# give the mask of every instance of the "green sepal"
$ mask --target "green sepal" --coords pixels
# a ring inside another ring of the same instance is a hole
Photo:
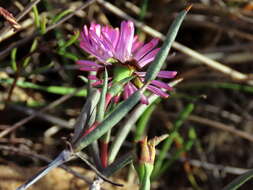
[[[134,70],[133,70],[130,68],[126,66],[117,65],[117,67],[116,65],[113,71],[113,80],[116,82],[118,82],[122,80],[131,76],[132,76]]]
[[[109,88],[108,93],[109,94],[113,96],[114,96],[120,93],[123,89],[123,87],[125,84],[135,78],[133,77],[135,76],[129,76],[131,77],[127,77],[117,82],[114,82],[112,86]]]

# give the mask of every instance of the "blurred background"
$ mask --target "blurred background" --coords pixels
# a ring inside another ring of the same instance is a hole
[[[253,2],[249,0],[139,0],[127,1],[121,0],[111,1],[93,0],[85,1],[63,0],[14,0],[8,1],[0,0],[0,7],[10,12],[17,19],[15,24],[1,8],[0,15],[0,153],[0,189],[7,190],[12,190],[22,183],[58,154],[66,145],[66,138],[70,137],[73,125],[85,101],[86,93],[85,89],[86,83],[78,76],[88,76],[85,72],[78,71],[75,64],[76,60],[88,58],[87,54],[80,49],[77,38],[84,24],[88,25],[94,21],[103,25],[107,24],[117,28],[122,20],[135,19],[137,26],[140,21],[145,24],[135,28],[142,41],[148,41],[154,37],[161,37],[166,34],[170,25],[179,11],[185,8],[189,3],[193,5],[182,25],[164,68],[178,71],[178,78],[183,78],[182,82],[177,85],[169,98],[160,100],[150,106],[144,117],[139,120],[136,125],[145,125],[147,136],[152,137],[168,133],[176,136],[171,142],[167,142],[169,147],[166,151],[166,157],[163,161],[163,168],[154,179],[152,189],[164,190],[168,189],[179,190],[206,190],[221,189],[239,175],[245,172],[253,166],[252,144],[253,138],[253,80],[252,76],[253,64]],[[55,190],[87,189],[87,185],[76,177],[60,169],[56,169],[31,189],[40,190],[48,188]],[[134,172],[128,166],[112,178],[116,181],[123,183],[126,187],[118,189],[137,189]],[[79,161],[74,161],[68,164],[90,180],[94,174],[85,164]],[[123,153],[129,150],[129,145],[134,141],[135,131],[134,129],[124,145]],[[249,181],[241,189],[253,189],[253,182]],[[118,188],[105,185],[104,189],[117,189]],[[161,152],[165,145],[161,144],[158,148]]]

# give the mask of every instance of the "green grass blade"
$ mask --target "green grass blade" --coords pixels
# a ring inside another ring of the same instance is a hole
[[[178,137],[178,132],[177,132],[184,122],[189,116],[193,110],[194,108],[194,104],[190,103],[186,106],[186,107],[179,115],[178,119],[174,122],[173,127],[173,131],[168,138],[164,141],[160,152],[156,159],[155,164],[154,170],[152,176],[152,178],[155,178],[161,174],[161,169],[163,166],[164,161],[166,157],[166,155],[170,148],[175,138]]]
[[[38,29],[40,26],[40,19],[38,11],[36,4],[34,7],[33,5],[33,12],[35,25]]]
[[[184,9],[186,10],[181,11],[172,24],[169,30],[166,38],[161,49],[156,56],[154,61],[149,67],[146,74],[145,81],[146,83],[151,81],[155,79],[158,73],[161,69],[161,68],[167,57],[170,49],[175,39],[179,29],[189,9],[190,8]]]
[[[187,89],[194,89],[211,88],[220,88],[232,90],[244,92],[251,93],[253,93],[253,87],[248,85],[232,83],[224,82],[194,82],[196,83],[184,84],[178,88]]]
[[[17,48],[14,48],[11,52],[11,66],[14,72],[15,71],[16,73],[17,69],[17,64],[16,60]]]
[[[60,47],[60,49],[65,49],[77,41],[80,34],[80,32],[78,31],[72,36],[71,37],[68,41],[63,43]]]
[[[230,183],[221,190],[236,190],[240,187],[245,183],[250,180],[253,176],[253,169],[249,171],[240,176],[235,179]]]
[[[120,158],[115,161],[110,165],[103,170],[102,173],[106,176],[110,176],[119,170],[127,165],[132,162],[134,157],[132,152],[130,152],[124,155]]]
[[[53,24],[57,23],[60,19],[61,21],[61,17],[62,18],[68,14],[72,13],[74,11],[69,9],[67,10],[66,10],[62,12],[55,17],[53,18],[52,23]]]
[[[40,90],[55,94],[64,95],[73,93],[78,89],[76,88],[71,87],[55,86],[43,86],[20,80],[18,80],[16,84],[18,87],[25,88]],[[6,78],[8,79],[0,79],[0,84],[12,84],[14,80],[10,78]],[[88,90],[85,89],[81,90],[77,93],[76,92],[75,96],[87,96],[87,91]]]
[[[194,109],[194,107],[195,107],[193,103],[189,103],[184,110],[180,113],[179,117],[175,122],[173,127],[174,128],[172,129],[177,131],[182,125],[186,119],[187,119]]]
[[[106,68],[105,67],[104,76],[104,81],[101,94],[100,99],[98,105],[98,110],[96,119],[99,123],[102,122],[103,118],[104,120],[105,110],[105,102],[108,85],[108,73]]]
[[[189,140],[186,140],[188,141],[184,143],[183,147],[177,150],[173,155],[168,162],[164,163],[163,164],[160,170],[158,175],[155,177],[158,177],[162,175],[176,160],[178,160],[183,152],[186,152],[190,150],[194,144],[196,140],[196,136],[195,132],[193,128],[192,127],[189,131]],[[177,139],[182,145],[184,141],[183,137],[180,136],[180,134],[178,134]]]
[[[100,93],[98,89],[92,89],[89,96],[88,96],[84,106],[83,107],[75,125],[74,126],[74,134],[72,140],[72,142],[75,142],[80,136],[85,128],[87,128],[88,121],[99,101],[100,95]]]
[[[136,130],[134,140],[134,142],[136,142],[142,139],[144,132],[152,114],[156,107],[156,103],[155,105],[154,103],[148,107],[142,115],[139,120],[136,126]]]
[[[47,31],[46,30],[46,26],[48,21],[46,15],[42,15],[41,18],[40,27],[40,31],[42,35],[46,33]]]
[[[29,52],[31,53],[32,52],[37,48],[38,42],[38,38],[36,38],[34,39]],[[23,67],[26,67],[28,65],[31,58],[31,56],[30,56],[26,58],[23,63]]]
[[[135,125],[134,125],[136,122],[149,106],[150,105],[141,104],[137,106],[128,117],[128,119],[124,121],[124,122],[119,129],[112,144],[110,148],[110,152],[108,162],[111,163],[114,161],[122,145],[130,131]],[[151,103],[155,101],[158,97],[158,96],[154,95],[156,96],[149,97],[149,102]]]
[[[137,91],[131,96],[121,104],[115,108],[115,109],[110,115],[106,117],[104,121],[100,124],[92,131],[88,134],[79,140],[79,142],[74,145],[74,148],[77,152],[88,146],[91,143],[99,138],[107,132],[113,127],[130,111],[139,101],[143,92],[141,91],[144,89],[141,89]]]

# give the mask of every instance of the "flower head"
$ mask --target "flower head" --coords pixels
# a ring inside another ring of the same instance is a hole
[[[124,85],[123,98],[126,99],[136,91],[137,89],[142,87],[146,73],[144,67],[153,61],[160,48],[156,47],[159,41],[157,38],[152,39],[149,43],[145,44],[139,40],[137,35],[134,35],[134,25],[132,21],[122,21],[120,28],[113,28],[109,26],[102,26],[98,24],[92,23],[89,28],[85,25],[81,34],[80,42],[80,46],[83,50],[92,55],[97,59],[95,61],[83,60],[76,61],[80,66],[80,70],[89,71],[97,71],[97,75],[90,75],[88,79],[94,80],[93,86],[101,85],[103,81],[100,76],[100,74],[104,67],[108,67],[111,72],[110,85],[123,79],[130,76],[135,76],[135,78]],[[164,90],[171,90],[172,88],[167,84],[159,80],[154,80],[148,85],[147,89],[153,93],[165,98],[169,96]],[[174,77],[177,73],[176,71],[160,71],[157,77],[160,78],[165,78],[169,79]],[[145,104],[148,104],[147,98],[143,94],[141,102]],[[114,98],[118,99],[119,95]]]

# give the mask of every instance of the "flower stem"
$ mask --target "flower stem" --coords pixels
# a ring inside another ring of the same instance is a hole
[[[100,143],[101,147],[100,145],[101,149],[100,154],[102,166],[105,167],[103,168],[107,167],[108,161],[108,143],[104,141],[101,141]]]

